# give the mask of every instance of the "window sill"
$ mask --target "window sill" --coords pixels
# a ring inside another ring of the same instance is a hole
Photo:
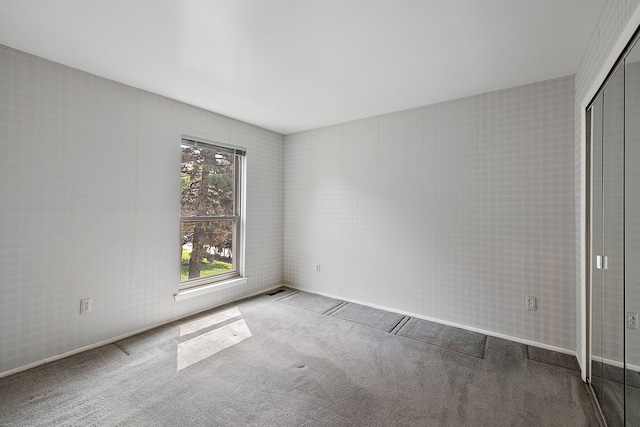
[[[179,301],[202,295],[219,291],[247,283],[248,279],[247,277],[236,277],[236,278],[197,287],[181,291],[174,295],[175,301]]]

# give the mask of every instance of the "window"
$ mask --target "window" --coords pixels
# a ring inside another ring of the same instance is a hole
[[[181,190],[180,194],[181,266],[180,290],[224,280],[240,276],[241,270],[239,255],[242,249],[241,244],[242,226],[241,215],[242,171],[245,149],[205,141],[183,136],[181,146]]]

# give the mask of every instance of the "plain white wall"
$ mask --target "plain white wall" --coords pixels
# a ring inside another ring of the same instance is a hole
[[[299,288],[415,314],[569,351],[575,349],[574,166],[574,81],[572,76],[285,136],[285,281]],[[524,309],[527,294],[538,298],[538,312]],[[314,272],[317,263],[321,265],[320,273]]]
[[[0,197],[0,281],[0,374],[41,360],[239,298],[281,284],[283,277],[283,139],[281,135],[0,46]],[[247,148],[247,200],[246,285],[175,303],[179,273],[179,187],[180,137],[183,133]],[[93,298],[93,312],[79,316],[80,298]]]

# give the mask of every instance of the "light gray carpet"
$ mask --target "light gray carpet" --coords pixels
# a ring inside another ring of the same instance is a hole
[[[489,337],[486,342],[485,358],[481,359],[343,320],[278,302],[279,295],[265,295],[197,315],[122,341],[35,368],[0,380],[0,426],[11,426],[404,426],[598,426],[586,389],[576,371],[528,360],[524,345]]]
[[[404,316],[394,313],[365,306],[352,303],[348,303],[331,313],[332,316],[357,323],[386,332],[391,332],[404,318]]]
[[[454,351],[479,358],[484,358],[485,343],[487,339],[485,335],[439,324],[420,319],[411,318],[397,333],[397,335],[420,341]]]

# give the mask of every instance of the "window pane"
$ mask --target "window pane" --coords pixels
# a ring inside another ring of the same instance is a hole
[[[181,216],[218,216],[234,214],[234,154],[205,148],[182,145],[181,180]]]
[[[204,221],[185,221],[181,223],[182,242],[181,275],[181,281],[217,275],[234,271],[233,254],[233,238],[234,220]]]

